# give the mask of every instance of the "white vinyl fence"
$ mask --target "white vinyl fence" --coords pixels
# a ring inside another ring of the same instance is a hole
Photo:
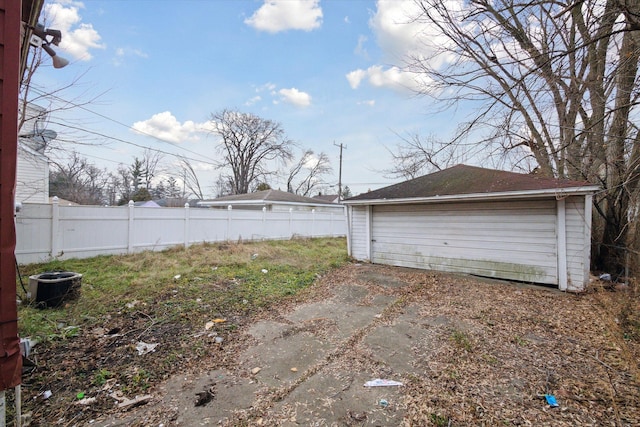
[[[18,263],[23,264],[47,261],[54,259],[83,258],[108,254],[123,254],[149,250],[155,251],[179,245],[186,247],[194,243],[229,241],[282,240],[294,237],[337,237],[346,236],[347,228],[345,212],[337,208],[336,212],[304,211],[291,210],[287,212],[229,209],[225,210],[193,208],[162,208],[125,206],[117,207],[85,206],[60,206],[55,202],[51,204],[24,204],[16,216],[17,243],[15,252]]]

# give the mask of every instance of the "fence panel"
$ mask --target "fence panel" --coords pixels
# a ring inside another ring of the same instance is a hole
[[[76,258],[84,258],[98,255],[126,253],[128,248],[127,242],[128,236],[128,213],[126,208],[118,207],[78,206],[59,206],[58,211],[58,224],[56,232],[51,244],[53,251],[51,257]],[[51,208],[55,211],[57,205],[53,204]]]
[[[337,212],[244,210],[238,209],[158,208],[126,206],[118,207],[83,206],[60,206],[55,202],[51,204],[37,204],[25,203],[16,216],[16,231],[17,235],[16,256],[20,264],[48,261],[52,259],[84,258],[105,254],[122,254],[148,250],[161,250],[169,247],[207,242],[236,241],[250,241],[270,239],[286,239],[294,237],[336,237],[345,236],[347,232],[346,218],[341,209]]]

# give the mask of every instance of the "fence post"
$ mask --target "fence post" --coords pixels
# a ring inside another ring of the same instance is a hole
[[[133,242],[134,232],[134,208],[135,204],[131,199],[128,203],[128,236],[127,249],[127,253],[133,253],[134,246]]]
[[[289,237],[292,238],[293,236],[293,218],[292,220],[293,212],[293,208],[289,208]]]
[[[231,233],[232,213],[232,205],[228,205],[227,208],[228,211],[227,226],[226,240],[229,241],[230,239]]]
[[[52,202],[52,212],[51,235],[51,258],[56,258],[60,252],[60,246],[59,223],[59,198],[56,196],[54,196]]]
[[[312,222],[311,233],[311,237],[313,238],[315,234],[315,209],[312,209]]]
[[[5,390],[0,390],[0,427],[6,427],[6,403]]]
[[[184,204],[185,212],[184,233],[184,245],[185,249],[189,247],[190,225],[190,206],[188,202]]]
[[[332,212],[330,212],[330,237],[334,238],[334,213]]]
[[[266,218],[266,214],[267,208],[263,206],[262,211],[262,234],[263,232],[261,241],[262,240],[264,241],[267,237]]]

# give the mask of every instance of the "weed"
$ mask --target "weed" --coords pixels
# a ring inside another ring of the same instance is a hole
[[[106,369],[101,369],[94,375],[93,384],[97,386],[101,386],[105,384],[107,380],[113,377],[113,373]]]
[[[144,369],[138,369],[132,377],[132,383],[134,388],[140,390],[144,391],[150,387],[149,381],[152,375]]]
[[[498,359],[492,355],[484,354],[482,357],[488,364],[493,365],[497,365],[498,363]]]
[[[443,416],[439,414],[433,413],[430,414],[431,421],[435,426],[440,427],[445,427],[449,425],[449,421],[448,417]]]
[[[468,335],[464,332],[458,330],[454,330],[451,335],[451,339],[452,339],[456,346],[468,352],[472,352],[472,345]]]
[[[511,341],[513,343],[519,346],[527,346],[528,342],[524,339],[519,336],[515,336]]]

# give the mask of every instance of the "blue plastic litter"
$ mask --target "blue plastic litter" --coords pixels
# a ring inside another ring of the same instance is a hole
[[[555,396],[549,394],[545,394],[544,396],[546,400],[547,403],[552,407],[559,407],[559,404],[558,404],[556,399]]]

